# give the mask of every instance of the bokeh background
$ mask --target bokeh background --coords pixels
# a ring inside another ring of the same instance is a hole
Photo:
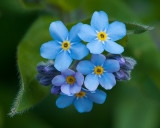
[[[0,128],[54,128],[73,127],[80,128],[84,127],[93,128],[160,128],[160,50],[160,1],[152,0],[77,0],[0,0]],[[127,47],[123,55],[130,56],[137,60],[137,64],[134,71],[132,73],[132,79],[127,82],[118,82],[116,86],[111,90],[107,92],[108,96],[106,102],[102,105],[94,104],[92,112],[88,113],[80,114],[75,110],[74,105],[62,110],[57,108],[55,104],[56,97],[50,94],[42,101],[31,109],[23,114],[17,115],[11,118],[8,114],[19,89],[20,84],[19,81],[19,76],[17,62],[17,46],[23,38],[27,31],[37,18],[46,15],[52,16],[55,18],[62,20],[66,23],[78,21],[90,17],[94,11],[97,11],[101,10],[106,11],[110,19],[127,22],[143,24],[153,26],[154,30],[139,34],[130,35]]]

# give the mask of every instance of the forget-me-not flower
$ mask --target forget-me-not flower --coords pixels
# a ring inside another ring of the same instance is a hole
[[[91,61],[86,60],[82,61],[80,61],[76,68],[78,72],[83,73],[81,74],[88,75],[85,78],[84,84],[87,89],[91,91],[95,91],[97,88],[99,84],[107,90],[112,88],[116,83],[115,76],[114,77],[113,72],[115,72],[119,71],[120,67],[119,62],[116,60],[110,59],[106,59],[106,57],[104,55],[100,54],[93,54],[91,58]]]
[[[90,42],[87,45],[87,47],[93,55],[94,54],[99,54],[103,52],[105,50],[110,53],[117,54],[123,53],[124,49],[122,46],[115,42],[116,41],[122,39],[126,34],[126,29],[125,24],[117,21],[115,21],[110,24],[109,23],[108,17],[106,13],[104,11],[100,11],[100,12],[95,11],[92,17],[91,22],[91,26],[86,24],[82,25],[82,26],[79,33],[78,34],[81,39],[86,42]]]
[[[98,104],[103,104],[105,101],[107,96],[106,93],[98,89],[94,92],[91,92],[87,90],[82,88],[82,90],[78,93],[74,94],[76,95],[71,96],[63,95],[58,98],[56,102],[57,107],[60,108],[65,108],[69,106],[73,103],[74,103],[74,105],[78,112],[82,113],[85,112],[89,112],[91,111],[93,106],[93,102],[97,103]]]
[[[52,83],[55,86],[60,86],[61,88],[61,92],[62,92],[67,95],[72,95],[76,93],[79,93],[83,84],[84,80],[84,76],[81,73],[77,72],[72,71],[74,70],[67,69],[60,74],[62,75],[58,75],[53,78]]]
[[[86,56],[87,54],[88,56],[89,51],[86,47],[85,45],[80,42],[81,40],[78,35],[79,30],[82,25],[82,23],[79,23],[71,28],[70,32],[68,32],[68,30],[65,26],[61,21],[56,21],[51,23],[49,29],[51,37],[55,40],[51,41],[50,41],[41,45],[40,52],[42,57],[48,59],[55,59],[55,65],[54,65],[57,70],[62,71],[68,68],[71,64],[73,60],[73,59],[80,60]]]

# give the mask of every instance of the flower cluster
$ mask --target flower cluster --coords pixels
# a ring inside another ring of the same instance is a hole
[[[92,110],[93,102],[99,104],[103,104],[105,101],[107,96],[105,92],[97,88],[100,84],[105,90],[109,90],[113,88],[116,84],[116,80],[130,80],[130,73],[133,69],[136,63],[133,59],[128,57],[124,57],[120,54],[125,50],[122,46],[115,42],[126,36],[126,29],[125,24],[117,21],[113,22],[109,24],[108,17],[106,13],[102,11],[99,12],[95,11],[91,19],[91,25],[79,23],[73,26],[70,31],[69,31],[61,21],[56,21],[51,23],[49,29],[51,37],[55,40],[49,41],[41,45],[40,52],[42,57],[53,61],[46,64],[41,62],[37,67],[38,73],[37,78],[42,85],[52,85],[51,93],[61,95],[57,100],[56,104],[58,108],[63,108],[67,107],[73,103],[78,112],[88,112]],[[92,58],[83,60],[85,57],[88,58],[90,53]],[[106,51],[110,54],[104,55],[102,51]]]

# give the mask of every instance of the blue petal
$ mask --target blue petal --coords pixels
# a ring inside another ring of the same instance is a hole
[[[59,75],[55,76],[52,80],[52,84],[56,86],[62,86],[60,85],[64,84],[65,80],[66,81],[65,77],[61,75]]]
[[[100,78],[99,76],[99,81],[102,87],[103,87],[107,90],[113,89],[112,88],[116,83],[115,76],[111,73],[103,73],[103,76],[102,74]]]
[[[74,76],[75,74],[75,72],[74,71],[70,69],[67,69],[63,71],[62,74],[64,77],[70,76]]]
[[[89,61],[87,60],[83,60],[85,61],[80,61],[77,66],[76,68],[78,72],[79,72],[85,75],[92,73],[94,69],[94,65]]]
[[[75,76],[74,76],[76,80],[77,85],[83,86],[82,85],[84,81],[84,77],[81,73],[77,72],[76,72]]]
[[[100,12],[95,11],[93,14],[91,21],[91,26],[97,30],[98,31],[102,31],[107,30],[109,23],[108,19],[108,15],[103,11],[98,11]]]
[[[60,44],[56,41],[49,41],[49,42],[42,44],[41,48],[40,49],[40,53],[43,58],[50,59],[55,59],[56,56],[60,51],[62,49]]]
[[[98,104],[103,104],[105,101],[107,96],[105,92],[101,90],[98,89],[94,92],[88,92],[86,95],[90,100]]]
[[[79,24],[74,25],[71,29],[69,33],[69,35],[68,39],[71,43],[74,42],[80,42],[81,40],[78,35],[79,32],[81,27],[83,24],[81,23],[77,23]]]
[[[100,54],[104,51],[104,47],[101,41],[95,40],[87,44],[87,48],[89,49],[92,54]]]
[[[55,65],[54,65],[57,70],[62,71],[66,70],[71,64],[73,59],[71,58],[67,51],[63,51],[57,55],[55,61]]]
[[[66,83],[67,84],[63,84],[61,87],[62,94],[63,93],[67,95],[71,95],[70,88],[71,85]]]
[[[82,59],[89,54],[89,51],[85,45],[81,43],[78,43],[71,45],[70,52],[71,50],[71,56],[73,59],[80,60]]]
[[[121,54],[124,50],[124,48],[122,46],[115,42],[110,40],[106,40],[108,41],[105,41],[104,48],[107,52],[114,54]]]
[[[90,42],[96,39],[97,38],[97,34],[93,28],[89,25],[85,24],[84,23],[81,27],[80,32],[79,31],[78,35],[81,39],[82,40],[86,42]]]
[[[84,84],[87,89],[91,91],[95,91],[97,88],[99,84],[98,76],[94,74],[90,74],[86,76],[85,79]]]
[[[104,63],[106,59],[106,57],[104,55],[100,54],[92,54],[91,61],[95,66],[102,66]]]
[[[122,39],[126,34],[126,28],[125,24],[117,21],[113,22],[109,25],[107,32],[109,39],[110,37],[112,41],[116,41]]]
[[[120,65],[118,61],[113,59],[107,59],[104,63],[103,67],[105,71],[110,72],[116,72],[120,70]]]
[[[49,29],[51,37],[55,40],[57,40],[61,42],[65,41],[67,38],[68,34],[68,30],[65,26],[61,21],[54,21],[56,22],[52,22],[50,25]]]
[[[74,104],[78,112],[82,113],[85,112],[90,112],[92,109],[93,105],[92,101],[91,101],[84,97],[80,98],[77,98],[79,99],[75,100]]]
[[[70,87],[70,93],[72,94],[79,93],[81,91],[81,87],[83,86],[77,85],[76,83]]]
[[[74,96],[69,96],[63,95],[59,97],[56,101],[56,106],[59,108],[64,108],[70,106],[74,101],[76,97]]]

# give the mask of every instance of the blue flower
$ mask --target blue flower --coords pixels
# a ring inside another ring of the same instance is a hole
[[[86,42],[90,42],[87,44],[87,48],[91,51],[90,52],[94,54],[99,54],[103,52],[105,50],[110,53],[117,54],[119,54],[123,52],[124,50],[124,48],[120,45],[115,42],[116,41],[122,39],[126,34],[126,29],[125,24],[117,21],[113,22],[110,25],[109,22],[108,17],[106,13],[102,11],[98,12],[96,10],[93,15],[91,21],[91,26],[86,24],[82,25],[82,26],[79,33],[78,34],[81,39]]]
[[[61,91],[65,94],[68,95],[72,95],[76,93],[79,93],[83,84],[84,80],[84,76],[81,73],[77,72],[75,73],[73,70],[67,69],[60,74],[62,75],[58,75],[53,78],[52,83],[55,86],[59,86],[61,87]]]
[[[81,40],[78,36],[78,34],[79,30],[82,25],[82,23],[80,23],[76,25],[71,28],[70,32],[68,32],[68,31],[64,24],[60,21],[56,21],[51,23],[49,28],[50,34],[54,40],[55,41],[50,41],[41,45],[40,52],[42,57],[48,59],[55,59],[55,65],[54,65],[57,70],[62,71],[68,68],[71,64],[73,60],[73,59],[80,60],[86,56],[88,55],[89,51],[86,47],[85,45],[80,42]]]
[[[65,108],[69,106],[73,103],[74,103],[74,105],[78,112],[82,113],[85,112],[89,112],[91,111],[93,106],[93,102],[97,103],[98,104],[103,104],[105,101],[107,96],[105,92],[102,91],[97,89],[95,92],[91,92],[87,90],[83,89],[80,92],[72,96],[63,95],[58,98],[56,102],[57,107],[60,108]]]
[[[88,75],[85,78],[84,84],[87,89],[91,91],[95,91],[97,88],[99,84],[107,90],[112,88],[116,83],[115,76],[114,77],[113,72],[119,71],[120,67],[119,62],[117,60],[109,59],[106,60],[106,57],[104,55],[100,54],[93,54],[91,58],[91,61],[85,60],[78,63],[76,70],[77,68],[77,71],[85,75]]]

